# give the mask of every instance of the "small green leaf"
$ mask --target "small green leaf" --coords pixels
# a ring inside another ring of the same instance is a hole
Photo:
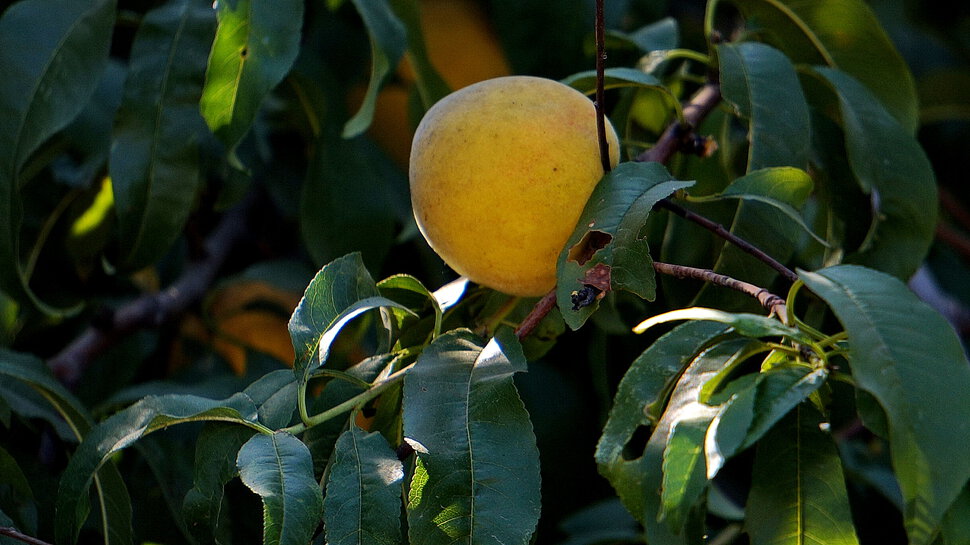
[[[333,545],[398,545],[402,537],[400,514],[401,510],[401,490],[404,474],[403,466],[385,439],[378,433],[367,433],[354,425],[339,438],[336,446],[324,503],[325,522],[327,542]]]
[[[414,545],[499,543],[526,545],[534,531],[539,517],[539,462],[536,441],[528,415],[512,380],[514,372],[525,369],[526,363],[514,334],[502,334],[483,346],[468,330],[455,330],[443,334],[425,348],[404,381],[404,431],[406,439],[416,450],[422,468],[412,478],[408,509],[409,539]]]
[[[379,295],[376,284],[363,264],[360,254],[354,253],[335,260],[326,265],[316,274],[307,287],[303,297],[293,313],[288,326],[296,356],[294,369],[300,375],[309,366],[323,334],[346,309],[361,300]]]
[[[199,144],[208,133],[198,109],[208,55],[215,27],[215,13],[208,0],[176,0],[146,13],[134,40],[124,97],[115,132],[111,154],[110,169],[121,251],[120,262],[126,270],[135,270],[152,263],[163,255],[182,232],[202,181]]]
[[[970,478],[970,461],[963,448],[970,438],[970,366],[959,339],[945,319],[921,301],[900,281],[883,273],[851,265],[842,265],[813,272],[799,273],[807,287],[828,303],[848,333],[849,343],[848,357],[855,383],[875,398],[886,412],[893,465],[904,499],[904,522],[911,544],[918,545],[929,544],[945,513]]]
[[[795,328],[783,324],[776,319],[761,315],[741,313],[730,313],[708,308],[692,307],[694,308],[681,309],[654,316],[640,323],[632,330],[636,333],[641,333],[658,324],[681,320],[700,320],[717,322],[731,326],[737,333],[745,337],[756,338],[776,336],[781,336],[805,342],[813,342],[811,337]]]
[[[260,422],[270,429],[279,429],[289,424],[297,405],[297,384],[295,375],[288,369],[278,369],[265,375],[246,387],[243,393],[249,397],[257,408],[257,412]]]
[[[754,465],[752,487],[746,506],[746,527],[751,537],[751,545],[803,545],[809,543],[821,545],[857,545],[858,541],[853,524],[842,469],[837,450],[830,436],[819,429],[820,415],[810,406],[802,404],[759,442]]]
[[[675,112],[678,119],[684,118],[680,102],[663,83],[653,75],[647,74],[640,70],[620,67],[607,69],[604,74],[604,89],[628,88],[629,87],[646,90],[657,93],[662,99],[665,105]],[[596,71],[584,71],[570,76],[561,81],[585,94],[590,94],[596,91]]]
[[[689,202],[711,202],[730,199],[762,203],[776,209],[798,225],[805,232],[825,247],[829,247],[828,243],[813,231],[799,212],[791,203],[804,203],[812,192],[814,185],[810,176],[803,170],[790,167],[775,167],[756,170],[736,179],[720,193],[688,198]]]
[[[200,106],[201,113],[210,128],[229,150],[233,150],[248,131],[264,98],[287,74],[298,54],[303,18],[303,2],[298,0],[279,0],[267,3],[256,0],[218,0],[217,5],[218,28],[209,58]]]
[[[5,75],[0,82],[0,171],[0,290],[20,303],[29,302],[46,313],[60,316],[76,309],[57,309],[43,303],[29,287],[29,281],[21,264],[21,232],[23,214],[21,169],[27,159],[45,140],[64,127],[81,112],[99,83],[107,62],[115,13],[115,0],[81,0],[65,3],[58,0],[26,0],[10,6],[0,17],[0,73]]]
[[[882,270],[900,278],[909,278],[923,261],[933,239],[938,208],[936,183],[931,164],[916,139],[887,112],[864,86],[843,72],[823,67],[817,67],[813,70],[837,96],[846,143],[846,151],[851,168],[864,192],[871,194],[874,224],[859,253],[848,257],[850,261]]]
[[[405,27],[392,10],[386,0],[351,0],[365,24],[370,39],[371,53],[371,70],[370,81],[362,103],[357,113],[345,124],[342,136],[346,138],[352,138],[360,135],[369,127],[373,117],[377,96],[381,86],[397,65],[407,46]]]
[[[803,169],[807,167],[811,140],[811,131],[808,106],[794,67],[789,59],[781,52],[769,46],[754,42],[745,42],[738,44],[719,44],[721,90],[724,99],[733,105],[741,117],[750,120],[748,139],[750,144],[747,168],[749,172],[768,167],[790,166]]]
[[[573,329],[578,329],[596,309],[597,303],[574,310],[570,295],[574,292],[597,281],[608,284],[611,289],[624,289],[648,300],[654,300],[656,285],[648,244],[640,233],[654,205],[679,189],[691,186],[694,182],[676,181],[660,163],[627,162],[620,165],[601,180],[592,193],[572,235],[558,259],[556,293],[559,308],[567,324]]]
[[[263,500],[263,545],[304,545],[309,543],[322,517],[323,501],[321,489],[314,477],[312,458],[307,446],[288,433],[280,432],[271,435],[259,434],[252,437],[239,451],[236,461],[241,481]]]
[[[747,20],[749,28],[765,40],[781,50],[796,64],[823,64],[850,73],[870,89],[909,133],[913,133],[918,125],[918,104],[915,84],[904,59],[900,56],[870,7],[862,0],[818,0],[810,2],[795,0],[731,0],[741,11]]]
[[[644,26],[628,34],[615,31],[607,31],[607,38],[618,39],[628,42],[634,45],[644,53],[674,49],[680,44],[680,32],[677,20],[671,17],[666,17],[657,21]]]
[[[432,332],[433,337],[438,336],[441,331],[443,312],[441,305],[433,294],[417,279],[408,275],[395,275],[381,281],[377,285],[381,294],[390,299],[403,304],[414,311],[419,311],[430,303],[434,316],[434,324]],[[397,311],[401,315],[407,315],[405,311]]]

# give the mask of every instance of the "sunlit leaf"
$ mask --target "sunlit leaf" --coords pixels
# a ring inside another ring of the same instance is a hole
[[[760,315],[740,313],[730,313],[714,309],[696,307],[676,310],[654,316],[640,323],[634,328],[634,332],[641,333],[658,324],[680,320],[700,320],[717,322],[731,326],[739,334],[747,337],[756,338],[774,336],[782,336],[807,342],[811,342],[811,338],[797,329],[783,324],[776,319]]]
[[[970,478],[970,461],[962,447],[970,438],[970,369],[970,365],[958,337],[944,318],[921,301],[900,281],[883,273],[851,265],[841,265],[815,272],[803,272],[799,275],[813,292],[827,302],[848,333],[849,345],[848,357],[856,386],[874,396],[888,417],[890,445],[893,465],[904,499],[904,521],[911,544],[924,545],[930,542],[946,511]]]
[[[854,545],[858,544],[837,449],[830,436],[819,429],[820,416],[812,407],[803,404],[775,427],[759,444],[755,460],[752,487],[746,506],[746,527],[751,537],[751,545]]]
[[[218,27],[208,62],[200,108],[203,117],[210,128],[229,150],[233,150],[251,126],[266,95],[280,82],[290,69],[298,53],[303,17],[303,2],[298,0],[279,0],[271,3],[251,0],[218,0],[217,5]]]
[[[483,346],[478,338],[467,330],[454,330],[442,335],[425,348],[404,381],[404,431],[406,439],[416,450],[421,465],[412,480],[408,508],[409,539],[414,544],[473,544],[491,542],[526,545],[535,529],[539,515],[539,459],[531,424],[511,376],[526,365],[516,338],[510,334],[492,340]]]
[[[401,540],[401,487],[404,475],[403,466],[384,438],[378,433],[368,433],[352,425],[338,440],[327,486],[327,493],[324,500],[325,524],[328,543],[335,545],[397,545]]]
[[[263,501],[263,545],[304,545],[309,542],[321,519],[323,506],[322,491],[314,477],[311,453],[303,443],[288,433],[280,432],[270,435],[256,434],[239,450],[236,461],[240,478]]]

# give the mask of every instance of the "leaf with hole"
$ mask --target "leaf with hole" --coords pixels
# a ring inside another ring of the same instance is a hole
[[[558,305],[565,321],[573,329],[578,329],[596,309],[599,301],[584,306],[573,303],[573,293],[591,286],[599,292],[621,289],[632,292],[647,300],[655,299],[655,278],[648,244],[641,231],[654,205],[678,190],[691,186],[693,182],[675,180],[660,163],[627,162],[620,165],[601,180],[591,195],[573,233],[558,259],[556,292]]]

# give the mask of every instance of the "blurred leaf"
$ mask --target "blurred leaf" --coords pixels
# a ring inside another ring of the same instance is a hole
[[[607,31],[607,39],[618,39],[633,44],[644,53],[674,49],[680,44],[680,32],[677,20],[671,17],[666,17],[628,33],[613,31]]]
[[[655,520],[659,512],[660,467],[663,447],[649,457],[640,452],[625,452],[636,434],[657,423],[664,406],[666,397],[683,368],[713,341],[727,333],[728,329],[720,324],[709,322],[689,322],[679,326],[658,339],[635,360],[619,384],[612,408],[597,447],[595,457],[600,471],[610,482],[628,510],[641,522],[647,519]]]
[[[938,208],[936,184],[931,164],[917,141],[883,109],[866,88],[843,72],[817,66],[813,71],[837,94],[841,116],[841,123],[845,131],[846,147],[849,163],[863,190],[871,194],[875,224],[858,254],[849,256],[848,260],[884,271],[900,278],[909,278],[926,256],[934,233]]]
[[[763,203],[777,210],[786,216],[820,244],[829,247],[828,242],[814,232],[799,212],[790,203],[804,203],[811,194],[814,185],[811,178],[804,170],[788,167],[775,167],[753,171],[735,180],[721,192],[716,194],[687,198],[691,202],[710,202],[731,199]]]
[[[404,476],[403,466],[385,439],[378,433],[367,433],[356,426],[352,426],[342,434],[336,445],[334,462],[330,470],[324,504],[326,534],[328,543],[334,545],[395,545],[401,542],[401,488]]]
[[[911,543],[921,545],[929,543],[946,511],[970,478],[970,459],[965,456],[961,445],[970,439],[970,406],[965,402],[970,396],[970,367],[960,341],[946,320],[920,300],[901,282],[885,274],[853,265],[840,265],[812,273],[799,273],[807,287],[828,303],[848,333],[850,351],[848,356],[855,384],[876,398],[887,414],[893,466],[903,493],[905,526]]]
[[[232,541],[227,516],[227,502],[224,496],[224,486],[238,474],[235,459],[239,450],[254,434],[253,430],[240,426],[218,422],[206,423],[196,441],[193,488],[186,493],[183,503],[182,510],[186,525],[197,540],[203,543],[216,543],[220,545],[229,545]]]
[[[965,545],[970,543],[970,519],[967,515],[970,511],[970,488],[964,488],[963,492],[959,495],[944,517],[941,529],[942,545]]]
[[[404,381],[404,432],[407,440],[416,451],[422,468],[412,480],[408,508],[409,538],[414,544],[483,543],[488,541],[526,545],[535,530],[539,515],[539,459],[531,423],[514,385],[511,375],[527,366],[517,340],[511,333],[494,338],[485,346],[468,330],[454,330],[442,335],[425,348]]]
[[[751,545],[800,545],[808,542],[829,545],[858,545],[837,450],[831,438],[819,429],[820,415],[810,406],[803,404],[768,433],[758,446],[753,473],[753,483],[746,507],[746,527],[751,537]]]
[[[819,0],[812,2],[793,0],[731,0],[747,18],[749,29],[785,53],[795,64],[822,64],[847,72],[863,83],[893,115],[909,134],[913,134],[918,124],[917,96],[914,81],[903,59],[896,50],[869,6],[862,0]]]
[[[681,320],[700,320],[717,322],[731,326],[737,333],[743,336],[753,338],[780,336],[804,342],[813,342],[811,337],[795,328],[783,324],[776,319],[754,314],[730,313],[714,309],[694,307],[694,308],[681,309],[654,316],[638,324],[634,329],[634,333],[641,333],[658,324]]]
[[[305,444],[286,432],[279,432],[271,435],[259,434],[253,436],[239,451],[236,461],[241,481],[263,500],[263,545],[304,545],[310,541],[322,515],[323,502],[321,489],[314,477],[311,455]]]
[[[568,537],[559,545],[591,545],[599,543],[633,543],[642,541],[637,523],[626,510],[618,498],[610,498],[593,504],[566,517],[559,526],[560,531]]]
[[[407,180],[370,140],[364,138],[344,139],[327,128],[313,149],[301,198],[300,225],[304,242],[310,254],[317,263],[326,263],[350,252],[359,251],[363,253],[365,262],[376,270],[380,267],[393,243],[395,227],[402,214],[397,204],[406,201]]]
[[[62,476],[56,502],[56,531],[57,541],[63,543],[74,543],[86,516],[83,507],[94,474],[103,466],[112,454],[129,446],[143,436],[179,423],[199,421],[220,421],[231,422],[261,431],[266,431],[265,427],[255,422],[256,408],[252,400],[245,394],[238,394],[225,400],[214,400],[188,395],[171,395],[146,398],[105,420],[88,433],[70,461]]]
[[[197,106],[201,95],[208,53],[213,39],[215,16],[210,2],[203,0],[175,0],[147,13],[136,33],[131,53],[130,68],[111,153],[111,175],[116,207],[121,252],[118,260],[125,270],[137,270],[159,259],[182,232],[202,182],[199,143],[208,134]]]
[[[439,100],[451,92],[449,87],[430,60],[428,48],[422,29],[421,6],[419,0],[390,0],[401,22],[405,26],[407,45],[407,59],[412,65],[416,78],[416,86],[421,100],[422,112],[428,109]]]
[[[28,301],[46,313],[60,315],[71,310],[56,309],[45,304],[33,293],[21,264],[21,231],[23,216],[21,169],[29,156],[47,139],[70,122],[81,111],[96,88],[107,61],[115,10],[115,0],[78,0],[67,4],[54,0],[26,0],[11,6],[0,16],[0,73],[5,75],[0,84],[0,148],[0,219],[0,289],[20,302]]]
[[[370,39],[371,53],[371,70],[370,81],[364,98],[359,110],[344,126],[342,136],[349,139],[360,135],[371,125],[378,93],[381,86],[397,65],[407,46],[405,29],[402,23],[395,14],[386,0],[351,0],[362,18]]]
[[[574,231],[558,259],[556,291],[558,306],[567,324],[574,330],[579,328],[596,309],[598,303],[572,310],[571,293],[595,282],[589,275],[597,275],[596,281],[601,281],[611,289],[625,289],[651,302],[655,297],[655,278],[647,240],[641,236],[641,231],[654,205],[677,190],[690,186],[694,182],[676,181],[660,163],[643,163],[629,162],[621,164],[601,180],[592,193]],[[601,286],[596,286],[602,291],[607,291]]]
[[[16,460],[4,448],[0,447],[0,501],[0,513],[6,513],[12,519],[11,523],[25,533],[31,535],[37,535],[37,508],[33,492],[28,479]]]
[[[251,0],[218,0],[217,5],[218,28],[208,61],[204,87],[200,103],[201,114],[213,132],[232,153],[252,124],[265,97],[288,73],[298,53],[303,19],[303,2],[296,0],[280,0],[270,3]]]
[[[9,377],[27,384],[47,400],[66,421],[75,439],[79,441],[88,435],[92,420],[82,405],[51,373],[50,369],[40,360],[32,356],[0,349],[0,377]],[[131,504],[127,490],[114,464],[107,464],[88,473],[88,483],[93,480],[96,491],[95,495],[104,543],[126,543],[131,541]],[[82,502],[75,503],[74,520],[77,526],[87,518],[89,507],[86,493]],[[55,528],[59,536],[62,531],[71,532],[71,536],[76,536],[77,527],[67,528],[59,519]]]
[[[740,116],[750,121],[748,137],[750,143],[747,171],[752,172],[763,168],[789,166],[803,169],[807,167],[811,140],[811,130],[807,103],[793,65],[783,53],[769,46],[752,41],[738,44],[719,44],[721,92],[725,100],[732,104]]]

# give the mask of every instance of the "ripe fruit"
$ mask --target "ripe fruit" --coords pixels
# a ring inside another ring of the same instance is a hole
[[[418,126],[412,145],[409,171],[412,202],[417,223],[430,245],[452,268],[476,282],[513,295],[530,296],[542,295],[555,285],[557,257],[574,228],[588,197],[603,174],[599,155],[594,105],[585,95],[557,81],[527,76],[509,76],[484,81],[454,92],[433,106]],[[618,162],[618,139],[611,125],[606,126],[612,165]]]

